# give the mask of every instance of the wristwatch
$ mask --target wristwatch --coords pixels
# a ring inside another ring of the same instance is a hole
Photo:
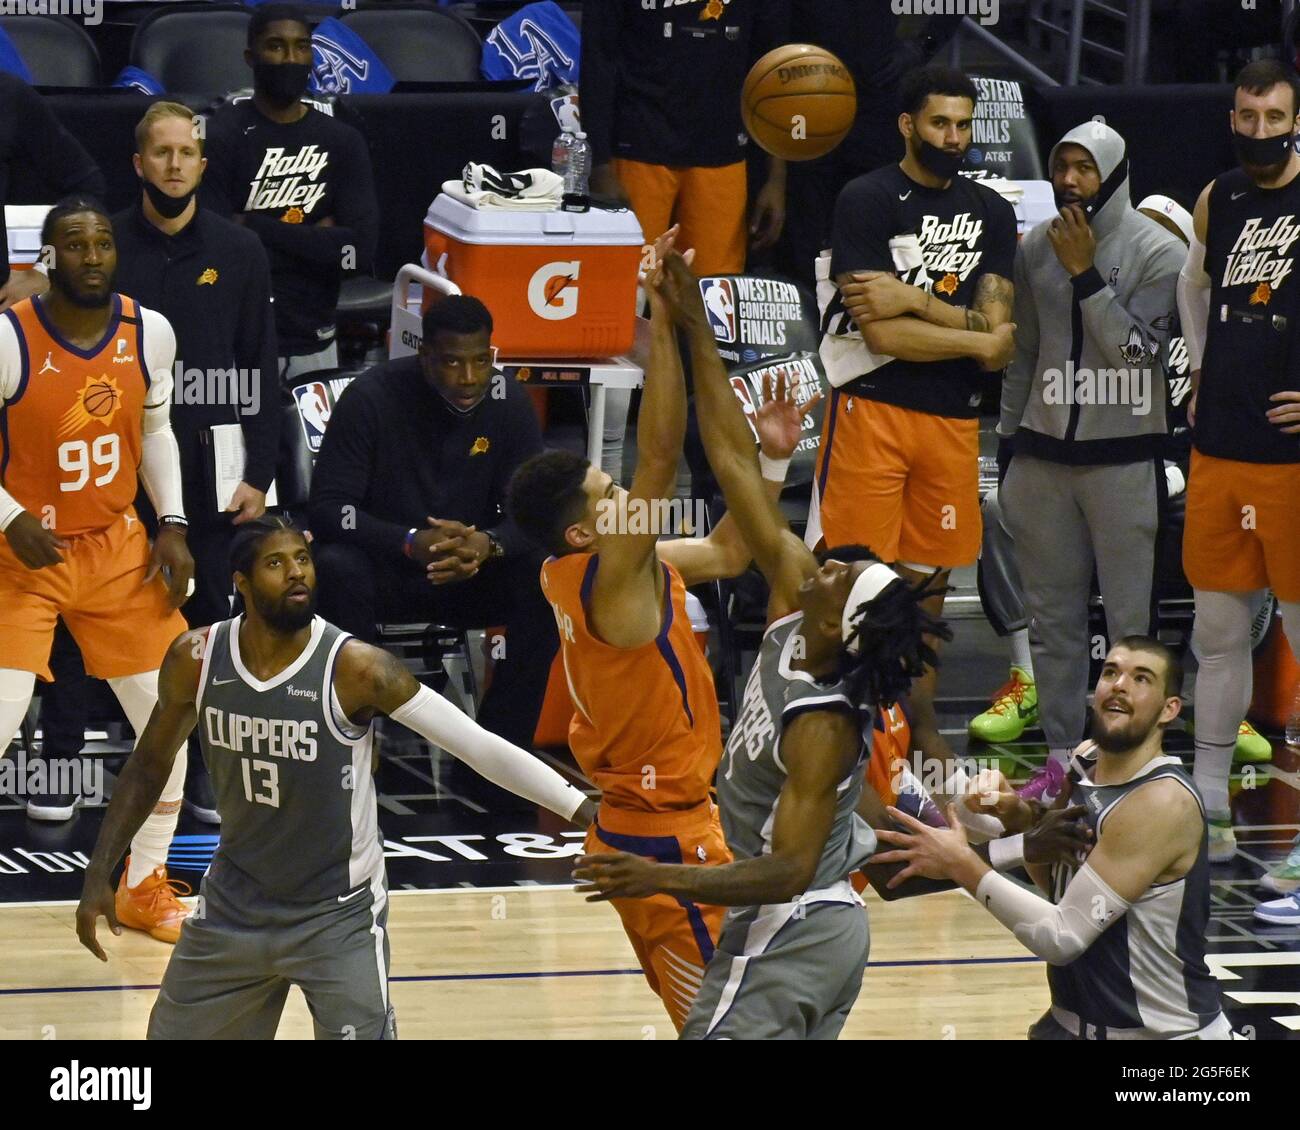
[[[487,535],[489,547],[487,556],[485,560],[490,560],[502,558],[505,556],[504,548],[494,536],[489,532]]]

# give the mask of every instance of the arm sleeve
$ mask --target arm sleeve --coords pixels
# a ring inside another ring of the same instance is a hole
[[[1176,301],[1176,281],[1183,257],[1181,245],[1171,239],[1160,244],[1145,260],[1140,281],[1125,306],[1112,288],[1106,285],[1095,267],[1074,278],[1072,286],[1079,305],[1085,331],[1094,347],[1109,365],[1119,368],[1147,366],[1162,355],[1169,338]],[[1134,349],[1141,349],[1141,356],[1134,360]]]
[[[257,239],[249,239],[246,259],[248,270],[241,296],[239,319],[240,332],[235,343],[235,366],[253,374],[257,404],[248,406],[242,418],[242,427],[247,455],[243,478],[252,487],[265,492],[274,477],[278,455],[280,427],[277,344],[271,295],[269,266],[265,251]]]
[[[266,245],[318,266],[341,268],[345,247],[354,249],[354,263],[348,268],[367,272],[372,268],[377,239],[377,203],[369,154],[363,138],[355,130],[348,130],[348,139],[342,150],[344,159],[336,174],[333,227],[310,223],[295,224],[285,223],[266,213],[247,213],[244,225],[258,235]]]
[[[831,278],[850,271],[871,270],[895,272],[895,266],[888,243],[893,235],[892,226],[893,212],[883,194],[874,191],[871,185],[851,182],[840,193],[836,203],[833,220]]]
[[[402,556],[408,527],[375,517],[365,511],[363,503],[369,493],[373,477],[376,446],[381,440],[381,424],[377,408],[368,396],[354,385],[345,390],[335,407],[322,441],[312,478],[309,512],[312,532],[322,540],[357,544],[387,557]]]
[[[388,716],[449,752],[485,778],[520,797],[548,809],[569,820],[586,798],[583,793],[568,784],[555,772],[536,758],[480,726],[431,689],[422,686],[409,700]]]
[[[977,887],[975,897],[1033,953],[1054,965],[1064,965],[1076,959],[1111,925],[1126,913],[1130,904],[1113,891],[1089,864],[1085,863],[1071,880],[1060,903],[1055,905],[994,871],[987,872]]]
[[[0,405],[6,402],[17,392],[21,376],[21,357],[18,343],[11,319],[7,316],[0,314]],[[0,484],[0,532],[24,509]]]
[[[139,474],[140,480],[158,516],[185,516],[179,449],[170,421],[170,406],[173,384],[172,369],[176,348],[175,335],[167,319],[155,311],[142,309],[145,362],[152,380],[145,401]]]
[[[614,105],[617,82],[621,12],[622,5],[604,0],[583,0],[580,72],[580,105],[582,125],[592,146],[594,165],[603,164],[611,160],[614,140]]]
[[[1039,325],[1035,299],[1029,276],[1027,258],[1028,244],[1022,244],[1015,257],[1012,276],[1015,291],[1013,319],[1017,327],[1015,335],[1015,352],[1003,378],[997,434],[1005,438],[1014,436],[1022,420],[1036,370],[1039,341]]]
[[[1201,369],[1208,326],[1210,300],[1210,279],[1204,267],[1205,245],[1194,235],[1177,282],[1177,305],[1188,356],[1189,371]]]
[[[509,482],[516,469],[525,461],[543,450],[541,430],[529,397],[525,393],[511,404],[513,416],[507,455],[498,469],[493,486],[493,502],[498,514],[506,514],[505,499]],[[534,546],[509,516],[505,516],[487,531],[501,546],[505,555],[510,556],[528,551]]]

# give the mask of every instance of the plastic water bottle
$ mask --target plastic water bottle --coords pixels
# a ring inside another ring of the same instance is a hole
[[[1298,687],[1287,720],[1285,730],[1285,740],[1289,746],[1300,749],[1300,687]]]
[[[592,160],[592,149],[585,132],[579,131],[574,135],[564,186],[565,193],[585,196],[589,195],[589,182]]]
[[[572,156],[577,139],[572,132],[563,128],[553,143],[552,156],[552,171],[564,181],[567,192],[567,187]]]

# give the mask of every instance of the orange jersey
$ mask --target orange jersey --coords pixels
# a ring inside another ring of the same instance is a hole
[[[593,634],[587,621],[587,602],[599,562],[598,555],[577,553],[547,560],[541,570],[541,586],[556,615],[563,663],[575,709],[569,732],[570,747],[587,777],[600,789],[607,805],[636,811],[670,812],[688,809],[706,802],[722,749],[718,704],[711,671],[694,637],[685,605],[686,588],[676,569],[664,562],[665,598],[662,628],[655,641],[628,650],[607,645]]]
[[[64,342],[36,300],[22,301],[6,312],[18,340],[21,370],[17,391],[0,406],[0,483],[29,512],[62,535],[75,536],[106,529],[131,507],[137,494],[137,473],[141,456],[144,406],[150,383],[139,310],[133,299],[115,294],[113,313],[101,343],[85,351]]]

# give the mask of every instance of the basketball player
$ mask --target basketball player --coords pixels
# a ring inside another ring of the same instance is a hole
[[[49,294],[17,303],[0,318],[0,579],[0,752],[7,748],[27,711],[36,678],[51,679],[48,663],[56,622],[60,615],[80,647],[88,674],[108,681],[137,735],[141,734],[157,699],[157,671],[169,644],[186,625],[176,609],[193,589],[193,562],[187,547],[178,448],[168,420],[176,339],[166,318],[113,291],[117,257],[111,221],[97,203],[70,197],[50,210],[43,225],[42,244],[54,248]],[[164,864],[181,803],[186,764],[182,750],[151,812],[142,813],[117,893],[118,920],[165,942],[174,942],[186,911],[169,882]],[[159,532],[152,548],[132,506],[141,481],[159,517]]]
[[[939,66],[911,72],[903,82],[898,125],[907,145],[903,161],[851,181],[838,196],[831,253],[818,261],[819,295],[824,331],[821,352],[834,393],[826,412],[817,473],[817,519],[810,517],[809,536],[830,545],[856,543],[869,546],[909,581],[931,580],[929,612],[938,617],[949,570],[974,562],[980,546],[977,416],[982,372],[1001,370],[1013,350],[1011,274],[1016,245],[1015,212],[996,192],[957,174],[970,141],[977,90],[963,73]],[[935,673],[931,672],[912,686],[914,739],[928,757],[952,757],[934,714]]]
[[[571,749],[586,776],[602,791],[602,805],[584,845],[588,854],[603,847],[632,851],[703,870],[731,859],[709,791],[722,749],[717,697],[710,668],[692,633],[685,605],[687,586],[742,573],[751,557],[729,514],[705,537],[659,541],[656,520],[674,486],[686,425],[685,391],[673,322],[658,288],[662,275],[658,265],[644,281],[651,308],[651,347],[638,426],[638,460],[630,491],[621,489],[605,472],[570,452],[554,451],[535,456],[517,470],[509,488],[508,511],[523,530],[554,555],[542,565],[541,586],[555,609],[565,671],[575,708],[569,736]],[[614,903],[645,975],[680,1031],[714,948],[724,911],[688,898],[615,899]],[[787,460],[798,440],[802,413],[791,404],[768,403],[758,415],[759,434],[768,433],[775,415],[789,417],[771,453]],[[657,265],[676,239],[675,226],[656,243]]]
[[[283,518],[266,516],[238,528],[231,549],[232,572],[245,609],[241,616],[183,634],[171,645],[159,676],[159,703],[119,780],[87,871],[77,918],[78,937],[101,961],[107,959],[95,936],[99,914],[118,932],[109,877],[132,830],[149,810],[170,772],[173,754],[200,720],[200,739],[222,818],[221,844],[201,888],[199,912],[185,923],[150,1018],[149,1039],[273,1038],[290,984],[303,988],[319,1038],[392,1038],[396,1031],[387,992],[387,894],[372,772],[372,722],[382,713],[441,747],[499,785],[586,827],[596,807],[550,768],[478,725],[413,677],[397,659],[314,616],[315,572],[304,536]]]
[[[1199,792],[1178,758],[1162,754],[1163,731],[1181,710],[1182,668],[1166,646],[1148,637],[1126,637],[1111,647],[1096,687],[1092,716],[1092,740],[1080,745],[1072,760],[1067,792],[1071,805],[1082,806],[1098,840],[1085,862],[1027,866],[1036,883],[1052,897],[1050,902],[992,871],[968,846],[964,828],[935,829],[893,809],[889,813],[906,831],[879,830],[879,839],[900,849],[881,854],[876,860],[909,864],[892,882],[916,875],[954,879],[1034,953],[1049,962],[1050,1011],[1030,1029],[1030,1039],[1231,1039],[1216,981],[1205,961],[1210,902],[1207,822]]]
[[[1293,71],[1274,60],[1250,62],[1238,75],[1230,119],[1240,167],[1216,178],[1202,191],[1194,210],[1195,236],[1179,281],[1179,310],[1192,372],[1193,390],[1187,413],[1193,440],[1183,546],[1183,569],[1195,592],[1196,617],[1192,643],[1198,662],[1194,774],[1210,816],[1212,861],[1230,860],[1236,847],[1229,806],[1228,779],[1239,726],[1252,699],[1251,620],[1263,590],[1271,587],[1279,603],[1286,636],[1294,654],[1300,659],[1300,540],[1296,534],[1296,500],[1300,495],[1300,357],[1296,333],[1300,320],[1300,278],[1292,278],[1300,253],[1300,157],[1294,149],[1300,86]]]
[[[669,256],[667,294],[676,320],[688,337],[702,434],[729,508],[770,585],[769,625],[745,690],[743,710],[729,740],[718,788],[727,843],[741,859],[712,869],[680,866],[631,845],[622,852],[584,855],[573,872],[592,901],[667,896],[733,907],[682,1034],[684,1038],[836,1038],[859,992],[868,948],[867,920],[851,879],[876,849],[873,830],[858,814],[860,803],[883,825],[885,811],[864,786],[873,721],[883,703],[893,703],[935,657],[926,637],[951,638],[947,627],[924,612],[925,585],[911,586],[863,547],[840,547],[815,558],[772,508],[754,460],[752,440],[728,381],[696,284],[680,256]],[[785,477],[763,457],[764,475]]]

